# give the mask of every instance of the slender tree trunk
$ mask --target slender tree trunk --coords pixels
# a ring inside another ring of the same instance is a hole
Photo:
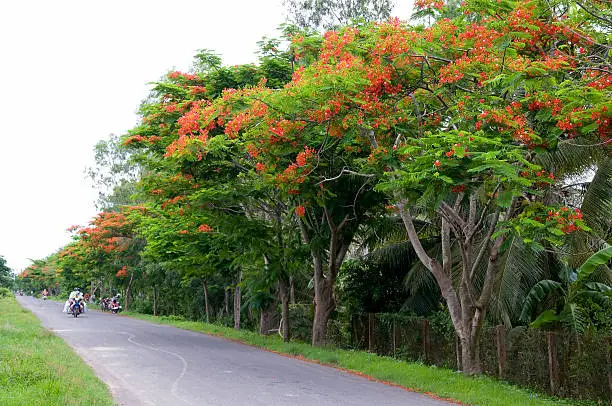
[[[343,235],[342,231],[349,222],[349,215],[347,214],[339,225],[335,225],[329,212],[326,207],[323,207],[325,215],[330,231],[328,255],[326,267],[326,275],[323,271],[323,260],[322,253],[316,248],[311,248],[311,255],[313,260],[314,270],[314,315],[312,331],[312,346],[320,346],[325,344],[327,339],[327,327],[330,315],[336,307],[336,302],[334,296],[334,286],[340,267],[343,262],[354,235]],[[308,232],[304,223],[300,222],[300,226],[303,239],[306,244],[310,244],[310,238]]]
[[[156,285],[153,285],[153,315],[156,316],[157,316],[157,292]]]
[[[279,290],[281,301],[282,309],[281,313],[282,323],[280,327],[282,330],[283,342],[289,342],[290,338],[290,331],[289,308],[289,293],[287,287],[286,281],[281,279],[279,282]]]
[[[209,301],[208,296],[207,281],[206,279],[203,279],[203,288],[204,294],[205,306],[206,322],[210,324],[210,320]]]
[[[236,287],[235,285],[234,300],[234,327],[236,330],[240,330],[241,312],[241,295],[240,288],[241,276],[241,272],[239,272]]]
[[[128,311],[129,311],[130,298],[131,289],[131,285],[133,281],[133,273],[131,273],[127,288],[126,287],[125,302],[125,310]]]
[[[276,306],[277,302],[275,297],[274,300],[268,304],[265,308],[260,308],[260,314],[259,333],[263,335],[267,335],[271,333],[275,326],[274,320],[276,313]],[[270,261],[268,255],[264,254],[265,272],[268,275],[270,271]]]
[[[230,288],[226,286],[224,290],[224,312],[226,316],[229,316],[230,315],[229,306]]]
[[[294,280],[293,276],[290,276],[289,280],[290,282],[290,303],[293,305],[297,304],[296,303],[295,299]]]
[[[90,290],[89,295],[90,297],[94,294],[95,290],[94,282],[92,279],[90,286]]]

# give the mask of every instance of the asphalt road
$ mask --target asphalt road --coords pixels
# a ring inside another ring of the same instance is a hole
[[[410,405],[437,406],[450,404],[426,396],[375,382],[331,368],[282,356],[216,337],[92,310],[76,318],[62,313],[63,304],[25,296],[17,298],[21,305],[32,311],[42,322],[45,327],[64,339],[95,371],[110,388],[116,401],[121,405],[299,405],[335,406],[346,405]]]

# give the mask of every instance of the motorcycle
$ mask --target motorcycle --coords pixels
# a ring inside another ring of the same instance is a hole
[[[82,309],[81,310],[81,305],[78,300],[75,300],[73,304],[72,303],[71,311],[72,315],[76,318],[81,313]]]
[[[122,306],[120,306],[119,302],[115,301],[113,301],[112,303],[111,301],[110,309],[111,313],[116,314],[122,310]]]

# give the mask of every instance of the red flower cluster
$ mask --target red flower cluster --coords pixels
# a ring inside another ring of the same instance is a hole
[[[210,226],[206,224],[201,224],[198,228],[198,229],[200,232],[209,233],[213,231],[213,228]]]
[[[465,185],[462,184],[457,186],[452,186],[451,188],[451,192],[454,193],[459,193],[463,192],[468,189],[467,188]]]
[[[440,10],[444,7],[445,3],[443,0],[415,0],[414,5],[419,9],[425,9],[432,8],[432,7],[437,9]]]
[[[145,137],[141,135],[135,135],[127,138],[126,138],[122,144],[124,146],[130,145],[130,144],[138,142],[146,142],[150,144],[152,144],[156,142],[161,140],[161,137],[157,136],[153,136]]]
[[[117,271],[116,276],[116,277],[121,278],[126,277],[128,274],[128,270],[127,266],[123,266],[120,270]]]
[[[192,80],[198,80],[198,77],[195,75],[178,71],[174,71],[168,74],[168,78],[173,79],[182,79],[194,81]]]
[[[302,167],[308,164],[309,161],[313,158],[316,151],[314,149],[310,148],[306,145],[303,152],[298,153],[298,154],[296,158],[296,162],[299,167]]]
[[[580,225],[576,223],[578,220],[582,220],[582,212],[578,209],[571,210],[566,207],[561,207],[559,211],[549,211],[546,220],[549,222],[555,223],[555,227],[561,229],[564,233],[568,234],[581,229]]]

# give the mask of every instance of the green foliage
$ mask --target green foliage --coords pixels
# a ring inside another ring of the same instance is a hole
[[[111,134],[108,139],[99,141],[94,147],[94,155],[95,163],[93,166],[86,168],[86,173],[92,181],[94,186],[98,191],[98,199],[96,205],[99,210],[104,211],[112,210],[117,211],[120,207],[135,203],[131,196],[136,192],[135,185],[140,175],[140,167],[132,161],[130,152],[120,147],[121,138],[115,134]]]
[[[0,288],[4,287],[5,288],[12,288],[14,284],[14,277],[10,268],[6,265],[6,261],[3,256],[0,255]]]
[[[577,277],[577,283],[588,279],[592,274],[598,266],[609,264],[611,260],[612,256],[612,245],[601,250],[594,254],[585,261],[579,269]]]
[[[544,280],[537,283],[531,290],[525,300],[520,318],[527,322],[538,307],[542,305],[554,306],[541,312],[537,318],[531,322],[530,326],[548,328],[561,326],[568,329],[572,332],[583,332],[589,322],[594,320],[594,309],[588,310],[583,309],[580,303],[585,303],[590,305],[595,304],[604,308],[609,308],[612,303],[612,289],[611,285],[595,282],[589,282],[589,279],[597,267],[606,265],[612,257],[612,247],[607,247],[594,254],[586,260],[577,272],[566,268],[565,272],[561,274],[562,281]],[[600,328],[610,323],[606,320]]]

